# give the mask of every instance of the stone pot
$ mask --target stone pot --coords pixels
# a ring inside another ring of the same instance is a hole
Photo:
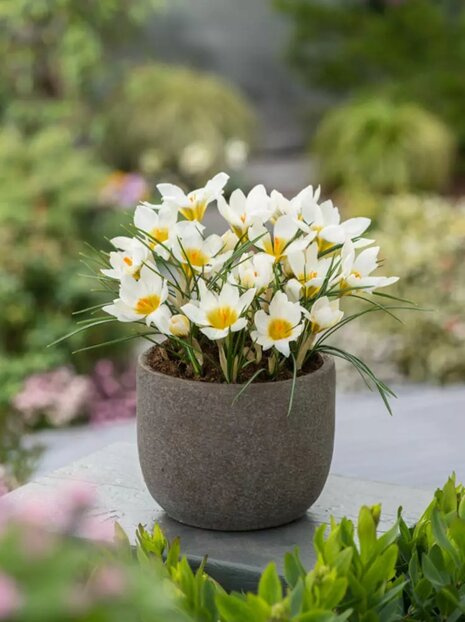
[[[324,355],[323,365],[315,371],[297,378],[292,413],[287,417],[291,380],[252,383],[232,406],[232,402],[241,385],[202,382],[182,379],[156,372],[148,365],[146,352],[139,357],[137,376],[137,429],[139,456],[144,479],[152,496],[171,517],[182,523],[207,529],[235,531],[260,529],[282,525],[301,517],[320,495],[327,478],[332,457],[335,421],[335,368],[333,359]]]

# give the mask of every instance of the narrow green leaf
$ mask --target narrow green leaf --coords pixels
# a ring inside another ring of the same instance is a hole
[[[282,586],[277,571],[275,562],[270,562],[263,572],[258,585],[258,595],[270,605],[273,605],[282,599]]]

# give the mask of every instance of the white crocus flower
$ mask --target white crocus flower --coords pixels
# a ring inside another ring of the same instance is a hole
[[[214,269],[220,268],[231,255],[232,251],[224,251],[224,243],[221,237],[215,234],[203,238],[201,233],[198,229],[190,227],[181,227],[179,234],[173,241],[171,250],[175,258],[182,263],[186,274],[190,275],[194,272],[208,272]]]
[[[125,276],[129,276],[135,279],[139,278],[141,267],[148,260],[149,250],[139,240],[123,236],[119,236],[112,239],[111,242],[118,251],[112,251],[109,255],[110,269],[102,269],[101,273],[108,277],[120,280]]]
[[[272,191],[270,197],[272,216],[271,220],[273,222],[283,215],[288,215],[298,221],[302,220],[302,212],[303,204],[306,204],[308,210],[308,206],[312,203],[318,204],[321,191],[320,186],[314,189],[312,185],[309,185],[301,191],[294,197],[292,199],[288,199],[279,192],[275,190]]]
[[[134,224],[136,228],[148,235],[147,244],[156,252],[166,259],[169,254],[168,248],[176,226],[177,213],[168,207],[160,205],[159,209],[153,209],[158,206],[148,206],[151,204],[141,204],[136,208],[134,216]]]
[[[316,300],[311,309],[309,318],[312,323],[312,329],[313,333],[318,333],[329,328],[330,328],[340,322],[344,314],[339,308],[339,300],[335,300],[330,302],[328,298],[325,296]]]
[[[285,356],[290,356],[290,342],[296,340],[302,332],[303,328],[303,323],[301,323],[302,311],[302,307],[297,303],[289,301],[288,297],[282,292],[278,291],[274,296],[269,306],[268,313],[263,310],[256,311],[254,318],[256,330],[251,330],[251,336],[252,340],[260,345],[266,350],[274,346],[281,353]]]
[[[391,285],[398,281],[400,277],[370,276],[372,272],[378,268],[378,262],[377,258],[379,251],[379,247],[372,247],[364,250],[356,257],[354,245],[349,239],[344,245],[341,252],[342,266],[340,280],[340,286],[342,290],[356,288],[368,291]]]
[[[140,272],[140,277],[137,281],[130,277],[123,277],[120,284],[119,297],[110,305],[103,307],[103,311],[112,315],[122,322],[132,322],[145,319],[147,326],[153,325],[164,333],[170,314],[169,308],[164,304],[168,296],[168,289],[166,281],[148,267],[144,265]]]
[[[294,219],[289,215],[285,215],[278,218],[275,223],[271,234],[263,224],[255,223],[249,228],[248,234],[249,240],[253,241],[256,246],[268,254],[274,257],[275,261],[279,261],[285,257],[290,253],[302,250],[311,242],[316,233],[310,232],[302,237],[297,237],[301,232],[298,225]]]
[[[228,202],[222,197],[218,197],[218,209],[222,216],[229,224],[232,230],[239,238],[243,237],[254,222],[264,223],[270,217],[270,211],[269,204],[270,200],[263,185],[257,185],[251,190],[247,196],[239,189],[233,191]]]
[[[246,289],[254,288],[258,291],[263,291],[269,284],[273,278],[273,270],[274,258],[266,253],[258,253],[250,255],[248,259],[241,258],[239,263],[234,269],[229,279]]]
[[[255,295],[255,290],[251,289],[242,295],[239,294],[238,288],[228,283],[224,285],[220,293],[216,294],[208,290],[204,282],[199,279],[200,300],[185,304],[181,309],[190,320],[200,328],[202,333],[212,340],[223,339],[230,331],[235,332],[244,328],[247,324],[247,319],[241,316],[250,305]]]
[[[350,240],[361,235],[370,225],[370,219],[364,217],[352,218],[342,223],[340,221],[340,214],[338,208],[333,205],[332,201],[328,200],[319,205],[313,200],[306,201],[304,200],[302,204],[302,218],[304,222],[304,229],[315,232],[320,252],[326,250],[336,245],[344,244],[345,240]]]
[[[295,277],[288,282],[287,286],[294,299],[300,297],[301,292],[306,297],[311,297],[318,293],[326,278],[329,270],[332,264],[332,260],[328,258],[318,259],[318,248],[317,244],[312,244],[303,251],[298,251],[293,253],[289,253],[287,259],[290,267]]]
[[[163,183],[156,185],[163,198],[164,204],[172,208],[176,208],[187,220],[196,221],[201,221],[205,213],[208,204],[222,196],[224,187],[230,177],[225,173],[220,173],[208,181],[205,187],[197,189],[186,194],[182,189],[175,185]]]

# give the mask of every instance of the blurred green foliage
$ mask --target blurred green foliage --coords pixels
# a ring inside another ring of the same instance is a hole
[[[69,128],[57,126],[47,126],[29,136],[24,134],[16,128],[6,126],[0,133],[0,222],[4,225],[42,231],[60,236],[77,238],[80,232],[85,232],[84,220],[98,205],[98,197],[108,171],[90,147],[76,146]]]
[[[125,335],[123,327],[116,322],[101,325],[88,332],[84,331],[50,349],[47,344],[77,328],[72,312],[101,303],[96,281],[78,275],[88,270],[78,262],[85,242],[100,246],[102,238],[122,234],[121,217],[113,207],[146,198],[146,180],[137,175],[127,176],[113,169],[118,166],[129,172],[142,171],[152,178],[158,173],[184,181],[201,180],[211,170],[241,155],[241,145],[248,143],[251,115],[247,104],[227,85],[195,72],[155,65],[134,69],[127,60],[129,48],[134,59],[143,55],[146,23],[163,0],[4,0],[0,1],[0,215],[0,445],[0,464],[10,461],[11,479],[21,481],[25,474],[15,456],[24,425],[9,404],[28,375],[65,364],[87,373],[95,358],[94,349],[74,356],[71,352]],[[124,346],[111,352],[113,357],[128,351]],[[207,151],[208,166],[203,165]],[[118,102],[111,100],[117,92]]]
[[[451,133],[441,121],[418,105],[406,103],[395,103],[378,98],[370,98],[336,107],[326,115],[319,126],[313,144],[313,151],[317,157],[321,182],[330,187],[364,187],[374,193],[396,193],[410,191],[438,191],[444,189],[451,177],[454,157],[454,141]]]
[[[141,568],[135,560],[121,554],[117,560],[116,552],[95,543],[76,538],[45,532],[42,526],[35,525],[33,518],[28,525],[27,518],[18,517],[16,521],[9,524],[0,535],[0,586],[2,597],[0,604],[0,614],[3,619],[18,622],[124,622],[132,621],[169,622],[187,622],[190,618],[183,613],[179,605],[175,587],[167,582],[160,566],[150,565]],[[82,521],[77,510],[73,517],[77,525]]]
[[[465,60],[465,6],[461,0],[348,0],[329,2],[322,0],[275,0],[275,5],[292,19],[293,31],[289,52],[290,61],[310,87],[316,87],[335,95],[368,93],[376,95],[388,94],[398,101],[414,101],[436,114],[447,123],[457,138],[463,159],[465,152],[465,119],[463,112],[465,97],[465,82],[462,77]]]
[[[236,152],[238,156],[238,169],[243,164],[252,135],[253,117],[248,104],[234,88],[217,78],[189,69],[154,63],[132,69],[116,90],[109,93],[102,116],[103,135],[102,140],[102,152],[107,163],[122,170],[139,170],[149,178],[160,177],[192,184],[202,183],[219,170],[235,168]]]
[[[0,109],[3,113],[15,105],[15,100],[21,100],[24,107],[29,102],[30,109],[39,108],[37,112],[42,115],[47,102],[59,101],[64,103],[70,100],[78,101],[91,97],[97,85],[97,80],[101,80],[111,66],[110,54],[136,34],[147,16],[160,4],[160,0],[101,0],[97,2],[89,0],[3,0],[0,4],[0,56],[2,60],[0,67]]]
[[[411,314],[402,314],[402,324],[382,318],[381,314],[368,322],[375,334],[393,340],[396,344],[393,355],[401,371],[413,381],[456,382],[465,380],[465,323],[463,311],[465,307],[465,205],[437,197],[425,197],[406,195],[381,201],[378,219],[378,230],[373,233],[389,261],[389,273],[399,275],[400,279],[393,293],[411,300],[428,311]]]

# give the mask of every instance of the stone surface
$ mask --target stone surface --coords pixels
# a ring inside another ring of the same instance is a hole
[[[360,505],[382,502],[383,508],[380,530],[386,530],[395,520],[398,506],[402,504],[407,522],[412,523],[417,519],[431,498],[431,493],[412,488],[376,483],[330,475],[322,494],[304,518],[282,527],[252,532],[216,532],[188,527],[170,519],[151,497],[144,484],[134,443],[116,443],[87,457],[35,480],[4,497],[2,502],[10,503],[21,509],[33,498],[45,499],[52,493],[57,493],[72,482],[85,482],[96,486],[97,502],[91,513],[94,518],[102,522],[117,521],[122,525],[133,543],[136,526],[141,523],[151,528],[157,520],[171,537],[180,536],[183,553],[195,564],[203,555],[208,554],[210,572],[228,588],[247,589],[255,585],[258,575],[270,560],[275,560],[281,572],[283,554],[298,545],[305,565],[310,566],[314,561],[312,538],[315,527],[328,521],[331,514],[338,520],[344,515],[356,520]],[[60,514],[60,494],[48,512],[51,526]]]
[[[224,531],[258,529],[282,525],[302,516],[318,497],[326,481],[333,453],[335,404],[335,382],[334,359],[325,355],[320,369],[296,379],[292,411],[287,415],[293,380],[254,383],[235,401],[240,386],[235,385],[206,383],[180,379],[155,372],[146,361],[146,354],[141,354],[137,371],[137,417],[139,453],[145,482],[152,495],[170,516],[188,525]]]

